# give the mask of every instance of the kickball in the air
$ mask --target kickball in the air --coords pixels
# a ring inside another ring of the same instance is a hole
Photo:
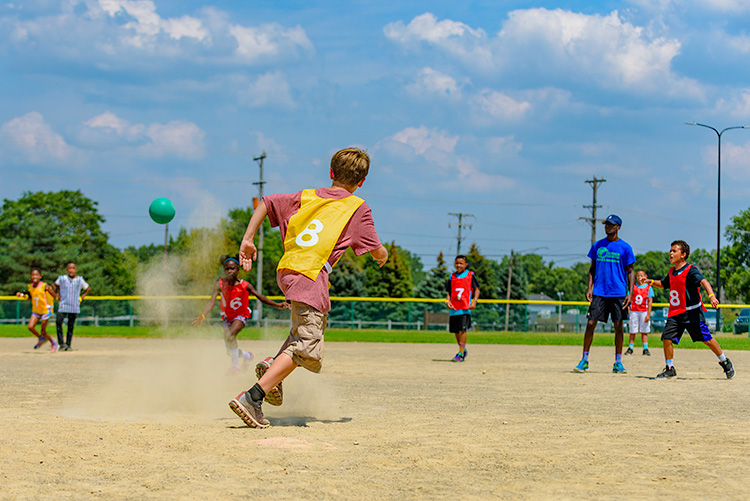
[[[149,215],[154,222],[161,224],[167,224],[175,217],[175,210],[171,200],[162,197],[154,200],[149,207]]]

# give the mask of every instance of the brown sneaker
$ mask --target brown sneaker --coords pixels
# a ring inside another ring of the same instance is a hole
[[[279,406],[283,404],[283,391],[282,382],[279,382],[278,385],[271,389],[265,396],[264,401],[268,402],[270,405]],[[268,357],[256,365],[256,377],[260,380],[262,377],[270,367],[274,359],[273,357]]]
[[[266,428],[270,426],[270,424],[268,420],[264,418],[261,407],[261,403],[256,404],[248,400],[245,394],[247,392],[243,392],[229,403],[229,407],[242,419],[245,424],[252,428]]]

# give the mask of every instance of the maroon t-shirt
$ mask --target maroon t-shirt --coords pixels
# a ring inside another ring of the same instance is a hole
[[[315,282],[303,275],[291,270],[283,269],[277,271],[277,282],[287,300],[302,302],[324,313],[330,311],[331,307],[329,295],[328,273],[326,269],[322,269]],[[371,210],[366,203],[362,203],[354,213],[341,234],[328,260],[332,266],[350,246],[358,256],[379,248],[382,245],[376,232]],[[282,242],[288,227],[289,220],[300,208],[302,191],[290,194],[277,194],[263,197],[266,206],[271,227],[280,227]],[[347,190],[335,188],[317,188],[314,193],[319,197],[340,199],[352,196]]]

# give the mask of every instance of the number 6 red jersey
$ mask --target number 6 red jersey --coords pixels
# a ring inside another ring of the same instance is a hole
[[[228,283],[225,279],[219,279],[221,291],[221,318],[229,322],[238,317],[251,318],[251,312],[249,306],[249,292],[247,288],[248,284],[245,280],[240,279],[238,283],[233,286]]]

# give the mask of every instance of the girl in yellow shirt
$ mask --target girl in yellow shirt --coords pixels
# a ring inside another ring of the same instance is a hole
[[[32,301],[32,313],[27,326],[30,332],[39,339],[33,349],[38,349],[48,340],[51,344],[51,352],[57,352],[59,347],[57,342],[55,342],[47,332],[47,325],[53,310],[54,299],[58,297],[53,288],[49,285],[41,281],[42,276],[39,268],[32,268],[30,276],[32,283],[28,285],[28,292],[15,294],[19,297],[25,297]],[[41,334],[34,328],[41,320]]]

